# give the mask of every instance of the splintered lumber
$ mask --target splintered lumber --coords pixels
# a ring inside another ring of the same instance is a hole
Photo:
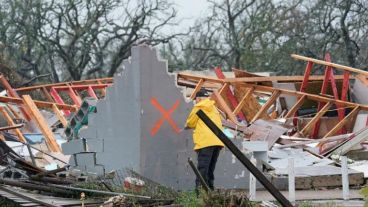
[[[40,129],[45,137],[46,142],[50,150],[54,152],[61,152],[61,150],[59,146],[56,141],[56,139],[54,136],[45,119],[40,112],[35,103],[29,95],[23,95],[23,99],[25,104],[28,108],[32,115],[35,121],[38,125]]]
[[[338,69],[346,71],[354,72],[355,73],[362,74],[366,76],[368,76],[368,72],[363,70],[347,66],[342,65],[329,62],[316,59],[303,56],[295,54],[292,54],[291,57],[297,60],[300,60],[312,62],[318,64],[332,67]]]
[[[10,126],[15,127],[13,126],[17,126],[14,122],[12,118],[9,114],[4,107],[0,106],[0,111],[3,116]],[[19,140],[20,141],[24,143],[26,143],[27,142],[24,136],[21,131],[20,131],[18,127],[17,127],[13,129],[17,136]]]
[[[277,148],[285,148],[294,147],[303,146],[308,144],[317,143],[325,143],[337,141],[344,140],[348,138],[352,135],[350,132],[349,134],[345,134],[331,137],[329,137],[321,139],[317,139],[305,141],[302,141],[294,143],[284,145],[274,146]]]
[[[367,127],[357,132],[359,133],[355,133],[355,137],[354,135],[350,136],[348,140],[346,140],[342,143],[341,143],[330,153],[333,154],[343,155],[350,151],[350,149],[351,149],[357,145],[368,139],[368,127]]]

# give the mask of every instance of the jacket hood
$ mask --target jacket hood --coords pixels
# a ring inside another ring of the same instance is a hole
[[[215,101],[211,100],[208,98],[205,99],[196,104],[195,103],[195,107],[197,107],[203,110],[212,110],[212,108],[215,104]]]

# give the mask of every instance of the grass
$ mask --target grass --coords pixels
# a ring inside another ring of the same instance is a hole
[[[184,207],[205,207],[209,206],[214,207],[256,207],[261,206],[257,202],[253,202],[249,201],[247,197],[243,194],[235,193],[230,192],[232,191],[214,191],[208,194],[203,191],[200,193],[198,197],[194,191],[187,191],[185,192],[180,192],[176,199],[175,203],[180,205]]]

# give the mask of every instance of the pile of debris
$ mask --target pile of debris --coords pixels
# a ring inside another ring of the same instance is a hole
[[[77,205],[81,203],[81,193],[103,195],[103,199],[82,201],[91,205],[109,200],[105,196],[115,196],[107,202],[125,203],[135,197],[135,201],[144,205],[171,204],[176,190],[193,189],[195,176],[187,161],[189,157],[195,157],[190,131],[182,131],[186,118],[194,104],[190,101],[202,87],[208,91],[218,107],[226,116],[223,121],[224,133],[244,157],[236,160],[232,149],[223,150],[219,158],[216,173],[216,186],[220,188],[260,189],[252,175],[261,173],[266,178],[257,178],[265,188],[282,190],[291,189],[288,179],[292,173],[295,178],[295,189],[300,190],[327,188],[340,188],[345,183],[352,188],[364,185],[368,176],[367,145],[368,101],[364,94],[368,91],[368,72],[330,62],[328,53],[324,61],[296,55],[291,57],[307,62],[304,76],[266,76],[235,69],[226,77],[219,67],[214,69],[215,76],[188,73],[168,74],[166,62],[157,57],[156,50],[147,46],[132,47],[132,57],[124,61],[124,71],[113,78],[107,78],[33,86],[13,89],[4,77],[0,75],[0,83],[5,90],[0,97],[1,126],[0,147],[2,169],[0,173],[1,182],[14,192],[1,189],[1,196],[42,204],[37,201],[58,200],[53,197],[47,198],[32,196],[18,188],[47,192],[46,196],[53,194],[64,195]],[[313,75],[313,66],[324,69],[325,75]],[[347,156],[346,183],[342,171],[346,155]],[[252,160],[253,164],[244,167],[241,160]],[[91,190],[84,185],[92,184],[100,190]],[[256,199],[252,193],[249,198]],[[256,169],[247,167],[255,165]]]

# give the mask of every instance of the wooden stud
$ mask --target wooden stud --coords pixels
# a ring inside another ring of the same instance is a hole
[[[333,103],[329,102],[325,104],[321,110],[321,111],[318,112],[308,123],[300,132],[302,134],[307,135],[308,133],[321,117],[328,111],[332,104]]]
[[[204,79],[200,79],[192,93],[190,97],[191,100],[195,99],[195,97],[197,93],[202,87],[204,83]]]
[[[241,100],[236,107],[233,112],[234,115],[237,115],[243,107],[245,103],[249,96],[251,96],[254,90],[253,86],[252,88],[249,88],[248,90]]]
[[[52,108],[54,112],[58,118],[60,122],[61,122],[65,129],[67,127],[68,123],[66,119],[62,113],[58,108],[55,103]]]
[[[216,103],[216,104],[219,108],[221,110],[226,114],[229,120],[236,124],[238,124],[237,118],[236,117],[232,112],[232,111],[226,103],[222,96],[216,91],[214,91],[214,93],[212,95],[212,99],[214,99]]]
[[[360,109],[359,110],[359,106],[357,106],[346,116],[332,129],[327,133],[325,135],[323,138],[325,138],[330,137],[334,135],[347,123],[353,118],[356,116]]]
[[[279,90],[275,90],[275,92],[274,90],[271,96],[267,101],[261,108],[253,118],[251,122],[252,123],[258,119],[262,114],[266,112],[266,111],[276,100],[280,94],[281,92]]]
[[[15,126],[15,124],[12,118],[4,107],[0,106],[0,111],[10,126]],[[26,143],[27,142],[24,136],[21,131],[17,128],[15,129],[13,129],[16,134],[18,137],[19,141],[24,142],[22,143]]]
[[[306,95],[303,95],[302,97],[298,99],[298,100],[288,112],[285,116],[285,118],[291,118],[303,104],[306,98]]]
[[[218,93],[221,95],[225,92],[223,91],[227,91],[225,90],[229,88],[229,83],[226,83],[224,84],[223,85],[219,91]]]
[[[49,148],[52,152],[61,152],[61,150],[58,144],[57,143],[53,133],[49,127],[45,119],[40,112],[36,105],[32,99],[29,95],[24,95],[22,96],[25,104],[28,108],[32,115],[35,121],[38,125],[40,129],[45,137],[46,142]]]

